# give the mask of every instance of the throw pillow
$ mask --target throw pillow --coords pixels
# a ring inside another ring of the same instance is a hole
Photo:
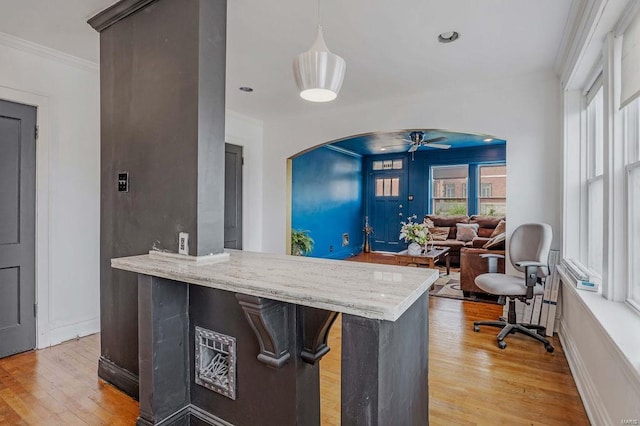
[[[449,231],[450,231],[450,227],[431,227],[433,228],[429,228],[429,233],[430,232],[434,241],[444,241],[448,239]]]
[[[506,221],[502,219],[503,220],[500,220],[496,227],[490,236],[490,238],[492,238],[498,235],[502,234],[506,232]]]
[[[478,236],[477,232],[478,232],[479,225],[475,223],[471,224],[464,224],[458,223],[456,225],[457,229],[456,236],[456,240],[466,242],[471,241]]]
[[[497,235],[486,242],[483,246],[483,248],[488,249],[501,247],[502,248],[506,239],[506,233],[502,233]]]

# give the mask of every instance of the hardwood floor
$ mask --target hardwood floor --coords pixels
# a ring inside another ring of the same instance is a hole
[[[549,355],[541,344],[519,335],[510,335],[506,350],[497,349],[496,342],[497,329],[483,328],[479,334],[472,331],[472,321],[498,317],[502,306],[430,297],[430,345],[429,350],[430,424],[435,425],[526,425],[585,425],[589,423],[558,339],[553,337],[555,352]],[[93,335],[50,348],[0,359],[0,424],[5,425],[133,425],[137,416],[138,403],[97,378],[97,362],[99,355],[99,335]],[[336,321],[329,338],[331,351],[321,362],[322,424],[327,425],[340,425],[340,362],[341,332],[340,321]]]

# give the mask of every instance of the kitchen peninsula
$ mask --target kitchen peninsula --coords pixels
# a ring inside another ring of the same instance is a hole
[[[320,425],[319,361],[329,350],[326,343],[329,331],[338,314],[342,313],[342,390],[341,413],[343,425],[428,424],[428,289],[439,275],[435,270],[227,250],[229,256],[218,261],[198,262],[186,256],[182,259],[157,253],[114,259],[111,267],[138,273],[140,412],[138,424],[307,425]]]

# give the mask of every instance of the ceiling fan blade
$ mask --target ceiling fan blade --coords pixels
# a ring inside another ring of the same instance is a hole
[[[381,148],[390,148],[401,147],[405,147],[406,145],[406,143],[400,143],[402,144],[398,144],[382,146]]]
[[[418,148],[419,146],[418,144],[414,144],[409,148],[408,152],[413,153],[411,152],[415,152]]]
[[[440,137],[438,137],[422,141],[422,144],[428,144],[435,143],[447,140],[449,138],[442,136]]]
[[[432,143],[430,143],[426,146],[441,149],[448,149],[452,146],[450,145],[438,144]]]

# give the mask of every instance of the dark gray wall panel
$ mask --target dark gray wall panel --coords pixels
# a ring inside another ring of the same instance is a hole
[[[3,297],[0,297],[0,330],[18,325],[20,320],[19,301],[20,286],[19,273],[19,267],[12,267],[10,268],[4,268],[0,269],[0,293]]]
[[[20,174],[20,120],[8,117],[0,116],[0,193],[1,197],[0,202],[0,244],[18,243],[19,239],[19,232]]]
[[[178,252],[178,232],[189,232],[189,255],[220,253],[223,249],[224,111],[226,4],[225,0],[159,0],[151,2],[141,1],[142,9],[130,1],[123,2],[132,13],[101,31],[101,329],[102,357],[123,370],[138,375],[137,290],[135,274],[111,270],[110,258],[146,253],[153,247],[174,252]],[[130,192],[117,192],[117,172],[129,172]],[[134,395],[136,390],[132,387],[127,392]]]

